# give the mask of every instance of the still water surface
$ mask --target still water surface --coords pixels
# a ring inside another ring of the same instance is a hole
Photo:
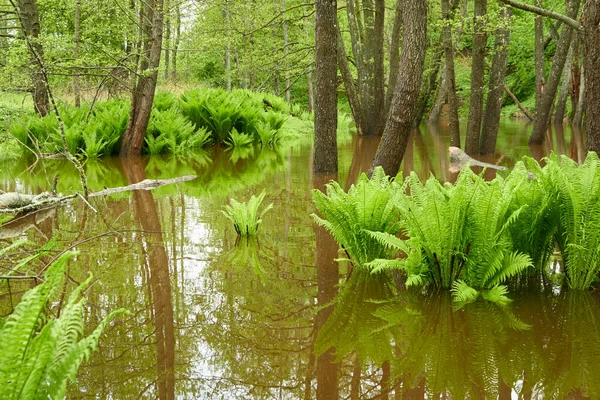
[[[600,298],[596,293],[533,289],[512,291],[512,307],[502,308],[480,301],[455,310],[449,296],[415,293],[402,288],[400,275],[367,276],[334,261],[339,251],[330,236],[312,223],[311,190],[334,178],[346,186],[368,167],[378,144],[375,138],[348,138],[340,143],[340,172],[338,176],[313,176],[310,140],[287,151],[235,156],[223,151],[196,154],[185,159],[152,157],[136,161],[104,160],[85,164],[91,190],[127,185],[148,178],[167,178],[190,174],[198,175],[197,180],[152,191],[138,191],[92,200],[97,213],[80,201],[58,209],[41,213],[0,229],[3,244],[25,236],[40,246],[54,239],[58,250],[75,244],[80,254],[69,270],[69,285],[76,285],[92,273],[96,282],[87,292],[86,322],[91,329],[111,310],[123,307],[131,311],[108,328],[91,360],[81,368],[76,385],[70,387],[69,398],[152,399],[196,398],[217,399],[303,399],[546,398],[600,398]],[[579,133],[554,129],[543,148],[529,149],[526,144],[530,126],[507,122],[500,136],[497,155],[485,160],[510,167],[524,155],[543,156],[552,150],[582,160],[584,155]],[[402,174],[415,170],[423,178],[433,173],[441,179],[452,180],[447,159],[448,137],[443,128],[423,128],[415,133],[404,160]],[[55,173],[60,173],[59,190],[66,193],[79,185],[71,166],[61,161],[39,163],[33,171],[20,174],[28,167],[25,161],[1,168],[0,188],[35,193],[46,189]],[[265,188],[274,208],[264,216],[257,240],[237,240],[233,227],[220,211],[231,196],[243,201]],[[6,314],[28,283],[12,284],[9,296],[6,282],[0,282],[0,313]],[[0,268],[10,266],[0,259]]]

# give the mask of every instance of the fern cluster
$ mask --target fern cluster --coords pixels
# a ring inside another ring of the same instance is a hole
[[[85,299],[80,295],[91,282],[91,277],[73,291],[62,308],[59,316],[55,318],[51,316],[47,306],[55,299],[64,277],[65,264],[76,254],[72,252],[60,257],[45,273],[45,282],[25,293],[21,301],[10,316],[0,325],[0,399],[36,399],[40,398],[57,399],[65,397],[68,379],[74,381],[80,364],[89,358],[91,352],[95,350],[101,334],[114,315],[122,310],[110,313],[89,336],[84,336],[83,312]]]
[[[150,121],[145,140],[144,152],[151,154],[165,153],[178,154],[186,150],[203,147],[214,144],[232,147],[253,145],[274,147],[280,143],[283,135],[282,126],[289,117],[290,107],[284,100],[273,95],[242,90],[225,91],[220,88],[186,91],[180,98],[171,93],[156,93]],[[60,113],[63,120],[68,150],[73,154],[78,154],[87,158],[95,158],[105,155],[114,155],[119,151],[120,139],[126,130],[129,113],[129,102],[121,100],[109,100],[97,103],[91,113],[88,105],[77,108],[70,106],[61,106]],[[44,117],[28,114],[15,118],[9,127],[9,132],[22,144],[32,149],[38,147],[42,153],[63,152],[63,145],[56,116],[51,114]]]
[[[317,208],[323,215],[323,219],[316,217],[317,222],[327,228],[355,265],[376,272],[391,268],[404,270],[407,275],[406,285],[429,286],[451,290],[455,301],[468,302],[480,297],[502,305],[508,302],[506,282],[511,278],[525,276],[531,271],[544,273],[556,244],[562,255],[567,285],[573,289],[586,289],[598,282],[600,270],[600,161],[595,153],[590,153],[582,166],[567,158],[553,156],[546,159],[544,168],[531,158],[526,158],[505,178],[499,176],[489,182],[472,172],[468,166],[462,170],[455,184],[442,184],[433,177],[423,182],[413,172],[401,186],[391,182],[378,170],[370,181],[363,175],[347,194],[335,183],[328,184],[327,195],[315,191],[313,197]],[[395,259],[397,252],[403,255]]]
[[[225,206],[225,210],[220,210],[224,215],[233,222],[236,233],[240,236],[255,236],[262,221],[262,216],[274,206],[270,204],[259,214],[258,210],[266,194],[264,189],[258,197],[252,195],[248,202],[241,203],[234,199],[230,199],[230,204]]]
[[[381,167],[375,169],[371,180],[363,173],[356,182],[346,193],[337,182],[332,182],[326,186],[326,194],[318,190],[313,190],[313,200],[317,209],[322,217],[312,214],[316,223],[326,228],[338,243],[346,252],[351,261],[358,267],[367,267],[368,263],[376,259],[387,258],[391,257],[396,251],[391,249],[375,237],[369,234],[371,230],[393,235],[399,231],[399,211],[395,203],[395,198],[402,192],[399,184],[390,180],[385,174]]]

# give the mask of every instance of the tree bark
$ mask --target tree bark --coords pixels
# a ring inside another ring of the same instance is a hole
[[[547,82],[542,95],[541,102],[536,112],[536,120],[529,141],[529,145],[539,145],[543,143],[546,132],[548,128],[552,108],[569,49],[573,31],[569,26],[564,26],[557,47],[552,65]],[[573,19],[577,18],[580,2],[580,0],[572,0],[568,2],[567,11],[567,16]]]
[[[545,81],[545,74],[544,41],[543,19],[541,15],[536,15],[534,19],[535,51],[534,56],[535,80],[536,84],[536,95],[535,99],[536,111],[541,107],[541,102]],[[535,0],[535,4],[538,8],[543,6],[542,0]]]
[[[442,80],[437,92],[435,101],[429,112],[429,115],[427,121],[428,124],[438,124],[443,108],[446,103],[448,97],[447,76],[446,78],[447,73],[445,63],[442,72]]]
[[[402,30],[402,25],[403,17],[402,8],[403,0],[397,0],[394,21],[391,35],[389,55],[389,68],[388,87],[386,96],[384,116],[387,117],[388,115],[393,93],[394,93],[396,82],[398,75],[398,71],[400,51],[400,41]]]
[[[569,92],[571,73],[573,62],[573,58],[574,48],[578,42],[577,35],[578,34],[574,33],[568,53],[563,71],[561,81],[561,85],[557,102],[555,115],[554,118],[554,124],[563,124],[566,112],[566,105],[567,99]]]
[[[444,70],[448,103],[448,115],[451,145],[452,146],[460,148],[460,137],[458,109],[458,99],[456,93],[456,87],[454,61],[454,47],[452,37],[452,28],[451,24],[454,18],[453,11],[450,7],[449,0],[442,0],[442,16],[444,23],[442,30],[443,40],[443,45],[445,64]]]
[[[306,75],[307,83],[308,106],[307,112],[308,111],[309,113],[313,112],[314,108],[314,98],[313,81],[312,72],[308,71]]]
[[[586,0],[583,7],[582,15],[584,31],[583,59],[584,61],[585,99],[586,114],[585,118],[586,146],[586,151],[594,151],[600,155],[600,0]]]
[[[81,4],[81,0],[75,0],[74,25],[74,53],[73,51],[74,62],[77,63],[79,58],[80,32],[80,20]],[[79,79],[79,71],[76,67],[73,70],[73,89],[75,100],[75,106],[79,109],[81,102],[80,88]]]
[[[510,29],[510,21],[512,13],[512,9],[507,6],[502,6],[500,13],[500,27],[496,30],[496,35],[493,60],[488,89],[488,93],[484,118],[483,122],[480,142],[479,153],[483,155],[494,154],[499,127],[499,123],[504,93],[504,83],[508,58],[511,32]]]
[[[471,87],[470,101],[465,144],[465,151],[470,155],[476,155],[479,151],[479,144],[483,110],[485,69],[485,49],[487,40],[487,36],[485,30],[485,20],[487,13],[487,0],[475,0],[474,17],[474,34],[472,54]]]
[[[427,38],[427,0],[407,0],[404,5],[404,14],[402,50],[399,63],[398,78],[389,113],[384,130],[382,139],[374,159],[370,173],[378,166],[382,166],[386,174],[394,176],[398,173],[402,158],[406,149],[410,132],[416,109],[424,66]]]
[[[337,173],[338,168],[336,135],[337,129],[337,0],[316,0],[315,5],[316,14],[315,31],[315,73],[316,77],[315,128],[313,170],[314,174],[331,173]]]
[[[284,18],[282,23],[283,25],[284,55],[284,59],[287,60],[287,56],[289,52],[288,33],[288,29],[287,20]],[[285,83],[286,87],[285,94],[285,98],[287,103],[291,103],[291,84],[289,68],[285,67]],[[286,8],[286,0],[281,0],[281,5],[282,13]]]
[[[585,107],[585,68],[583,64],[580,69],[580,86],[578,96],[578,101],[576,110],[574,115],[572,124],[575,126],[580,128],[582,125],[583,115]]]
[[[165,57],[164,61],[165,69],[165,73],[164,75],[165,81],[169,80],[170,57],[171,47],[171,7],[170,0],[164,0],[164,11],[165,9],[164,18],[165,22],[164,31],[164,35],[165,51],[164,49]],[[178,1],[180,0],[173,0]]]
[[[18,3],[21,22],[24,30],[23,35],[27,37],[31,45],[30,53],[34,51],[36,55],[30,54],[30,67],[31,71],[30,74],[33,86],[33,99],[35,111],[41,116],[46,116],[49,112],[49,98],[44,76],[43,68],[38,61],[44,62],[44,54],[42,45],[39,40],[40,32],[40,26],[38,8],[35,0],[19,0]]]
[[[359,98],[349,66],[342,36],[338,24],[337,31],[337,48],[338,54],[337,56],[339,69],[341,74],[350,108],[353,115],[358,134],[363,136],[362,127],[363,129],[362,115]]]
[[[140,156],[141,154],[152,107],[157,80],[162,48],[163,20],[163,0],[148,0],[143,10],[144,31],[143,52],[140,64],[140,73],[132,90],[130,115],[126,131],[122,139],[120,157]]]
[[[174,43],[172,53],[172,67],[171,78],[174,83],[177,79],[177,60],[178,50],[180,42],[181,30],[181,17],[180,2],[175,0],[175,14],[176,18],[175,35]]]

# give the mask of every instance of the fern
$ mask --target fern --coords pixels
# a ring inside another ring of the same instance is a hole
[[[347,253],[352,262],[359,267],[369,268],[368,264],[376,259],[390,258],[396,251],[391,249],[388,245],[381,242],[381,238],[376,237],[370,232],[382,232],[390,234],[397,234],[400,227],[398,218],[399,212],[394,202],[394,198],[400,194],[401,187],[386,176],[382,168],[375,168],[371,180],[363,173],[347,193],[335,182],[328,183],[325,194],[318,190],[313,190],[313,201],[322,218],[313,213],[316,223],[326,228],[338,243]]]
[[[65,264],[77,254],[72,252],[63,255],[46,271],[44,283],[25,293],[21,301],[0,328],[0,336],[3,340],[0,344],[0,398],[5,399],[36,398],[64,398],[68,379],[74,381],[76,373],[80,365],[95,349],[101,333],[110,321],[120,310],[110,313],[89,336],[84,337],[83,313],[84,300],[81,296],[82,292],[91,282],[91,277],[73,291],[63,308],[58,318],[47,318],[47,305],[53,300],[64,278]]]
[[[258,210],[266,194],[264,189],[258,197],[252,196],[251,197],[248,202],[241,203],[234,199],[231,199],[230,204],[225,206],[225,210],[220,210],[224,215],[233,222],[236,233],[240,236],[252,236],[256,235],[259,226],[262,222],[262,218],[266,212],[270,210],[274,204],[270,204],[259,214]]]

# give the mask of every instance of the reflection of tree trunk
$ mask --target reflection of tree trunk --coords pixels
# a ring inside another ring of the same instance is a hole
[[[332,237],[323,227],[315,225],[316,254],[317,272],[317,286],[318,290],[317,297],[318,306],[322,307],[332,301],[336,294],[339,275],[339,270],[338,263],[336,262],[338,246]],[[330,348],[317,358],[317,388],[316,399],[338,399],[338,373],[339,365],[334,363],[334,349]],[[333,305],[319,309],[315,318],[315,339],[317,336],[318,332],[325,323],[333,311]],[[314,174],[313,188],[324,191],[324,185],[331,180],[337,180],[337,174],[330,175],[322,174]]]
[[[150,233],[142,233],[149,250],[146,259],[150,273],[150,287],[153,306],[157,352],[157,372],[158,398],[162,400],[167,399],[174,399],[174,371],[175,343],[173,313],[169,267],[169,261],[163,241],[163,235],[158,233],[162,231],[159,215],[151,191],[140,190],[132,192],[133,210],[136,219],[141,228]],[[146,179],[144,167],[140,158],[130,158],[123,162],[123,172],[129,184],[136,183]]]
[[[362,172],[367,173],[370,167],[380,141],[380,137],[358,136],[355,137],[355,146],[351,165],[349,171],[348,177],[346,181],[345,190],[347,191],[351,185],[355,183]]]

